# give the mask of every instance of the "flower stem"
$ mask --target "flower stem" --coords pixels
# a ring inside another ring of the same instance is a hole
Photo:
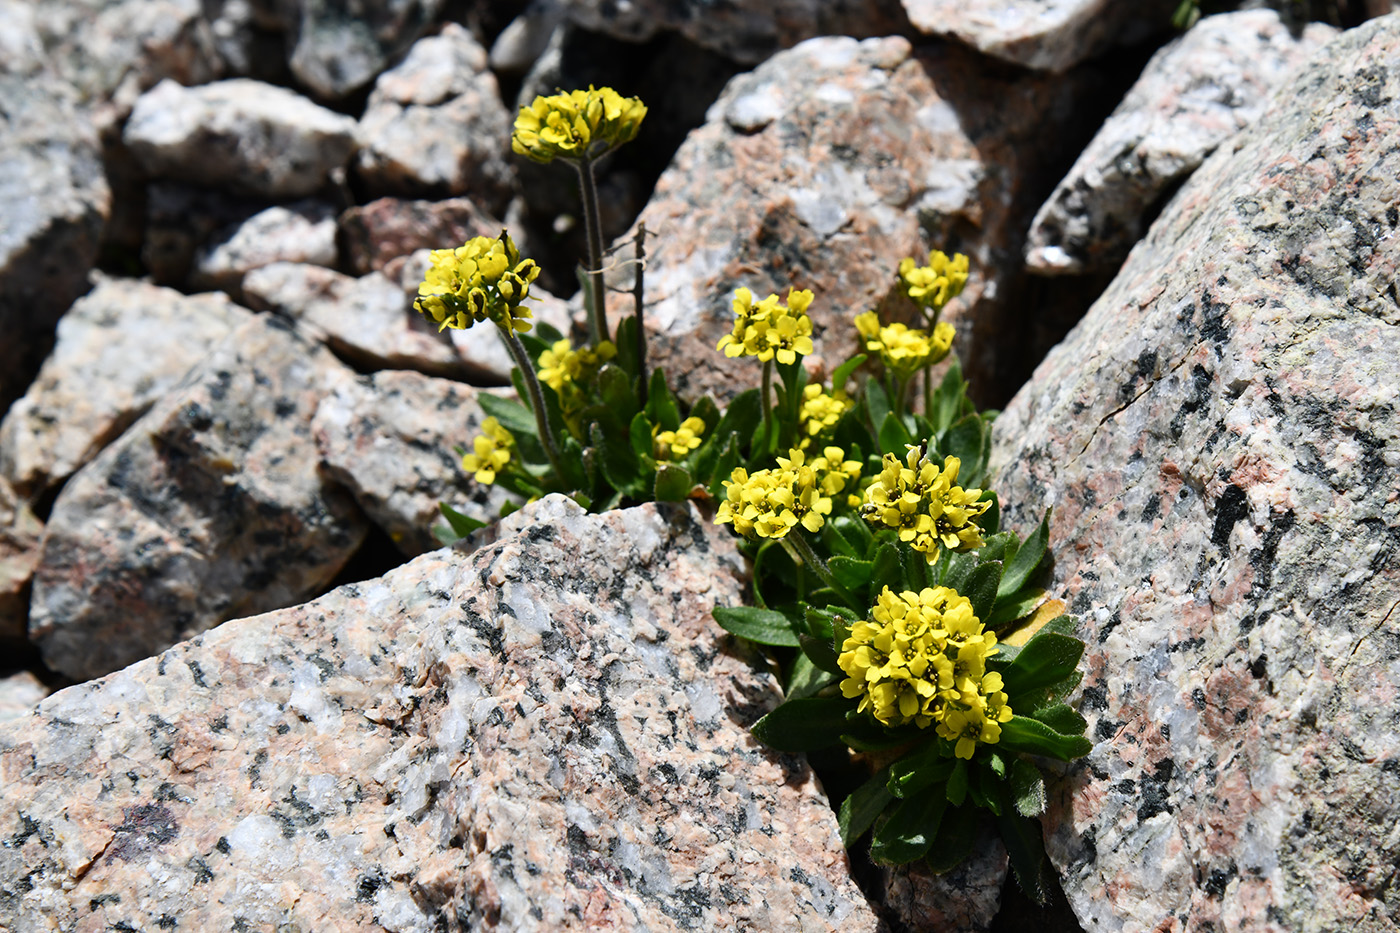
[[[789,534],[780,539],[788,553],[795,561],[799,560],[806,565],[852,609],[861,614],[867,608],[857,601],[850,591],[836,580],[827,566],[815,552],[800,529],[794,528]]]
[[[542,445],[558,480],[564,481],[564,474],[557,446],[550,426],[542,392],[536,373],[523,344],[513,329],[499,324],[497,325],[516,366],[520,371],[528,393],[531,407],[535,416]]]
[[[910,383],[914,377],[902,379],[895,377],[896,387],[897,385],[895,405],[894,410],[901,421],[906,413],[908,389]]]
[[[763,450],[765,454],[772,454],[771,428],[772,424],[772,415],[770,403],[773,361],[770,359],[763,362],[761,390],[761,401],[763,417]]]
[[[588,260],[587,274],[592,298],[592,313],[589,320],[591,340],[595,346],[609,339],[604,304],[604,286],[602,270],[602,253],[601,230],[596,184],[593,172],[593,159],[583,158],[574,162],[579,175],[585,226]]]
[[[644,323],[644,284],[646,223],[639,221],[635,241],[635,253],[636,269],[634,285],[635,327],[636,354],[639,377],[640,406],[645,406],[648,394],[648,379],[646,353],[647,345]]]

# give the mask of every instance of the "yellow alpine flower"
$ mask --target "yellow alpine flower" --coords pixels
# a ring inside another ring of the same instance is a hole
[[[531,312],[521,304],[529,298],[529,286],[541,272],[533,259],[522,258],[510,237],[503,231],[499,237],[476,237],[459,248],[434,250],[430,255],[430,266],[418,291],[415,308],[439,324],[439,329],[465,329],[481,321],[490,320],[505,328],[523,332],[529,329]]]
[[[935,318],[951,299],[961,293],[969,277],[969,262],[967,256],[959,253],[950,258],[941,251],[935,250],[929,253],[929,265],[917,267],[913,258],[904,258],[898,269],[900,282],[905,294],[922,307],[933,310]]]
[[[798,525],[813,533],[819,531],[832,511],[832,497],[858,478],[861,464],[853,460],[846,461],[841,447],[826,447],[821,456],[808,460],[805,451],[799,448],[791,448],[787,456],[777,458],[777,468],[758,471],[751,475],[743,468],[736,468],[725,482],[726,497],[717,510],[716,524],[731,524],[738,533],[746,537],[781,538]]]
[[[510,461],[515,442],[513,435],[500,424],[496,418],[488,417],[481,424],[482,434],[474,438],[472,451],[462,456],[461,465],[464,471],[474,474],[476,480],[487,485],[494,483],[497,473],[504,469]]]
[[[952,551],[966,551],[983,546],[982,529],[975,523],[990,507],[990,501],[980,501],[982,489],[966,490],[956,484],[961,461],[955,457],[947,457],[941,468],[926,457],[925,448],[911,445],[903,463],[890,452],[884,455],[880,474],[866,491],[861,513],[867,521],[897,530],[899,538],[915,550],[925,553],[930,563],[937,561],[940,545]]]
[[[676,431],[659,431],[659,426],[653,428],[654,457],[658,460],[677,460],[683,458],[701,445],[701,440],[705,427],[704,421],[698,417],[689,417],[683,421]]]
[[[736,290],[732,305],[735,315],[733,330],[721,338],[716,347],[730,357],[749,355],[765,362],[776,358],[778,362],[787,365],[795,363],[798,357],[813,353],[812,324],[806,312],[813,299],[811,290],[790,289],[786,305],[773,293],[756,304],[750,289],[742,287]]]
[[[865,348],[878,354],[884,366],[903,382],[923,368],[938,363],[949,354],[956,329],[945,321],[936,324],[932,333],[897,322],[885,325],[880,322],[874,310],[862,313],[855,318],[855,324],[864,341]]]
[[[521,108],[515,122],[512,137],[512,151],[540,163],[548,163],[557,158],[576,160],[596,158],[634,138],[648,110],[639,98],[623,96],[610,87],[596,89],[590,85],[587,91],[579,90],[547,96],[537,96],[529,106]]]

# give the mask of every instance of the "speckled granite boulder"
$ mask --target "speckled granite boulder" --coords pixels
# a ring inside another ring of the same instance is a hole
[[[456,247],[477,236],[498,236],[503,227],[502,223],[482,211],[470,198],[455,198],[440,200],[406,200],[394,198],[383,198],[345,210],[338,220],[337,240],[346,266],[357,275],[364,275],[372,271],[384,271],[392,277],[398,276],[388,268],[392,262],[420,250]]]
[[[528,71],[547,47],[554,32],[564,20],[566,14],[565,0],[532,0],[519,15],[515,17],[495,39],[489,52],[489,64],[493,71],[506,74],[522,74]]]
[[[26,502],[18,496],[6,480],[0,476],[0,641],[21,641],[27,637],[27,620],[30,582],[39,559],[39,546],[44,525],[33,513]]]
[[[271,929],[396,931],[749,930],[874,931],[877,921],[850,877],[832,813],[802,759],[765,753],[745,729],[779,699],[776,686],[760,661],[717,629],[708,610],[739,599],[742,563],[727,535],[686,507],[653,506],[592,516],[559,497],[549,497],[495,543],[467,556],[449,549],[423,556],[381,578],[340,588],[310,604],[235,622],[94,683],[56,693],[27,718],[0,727],[0,891],[0,925],[17,930],[128,925],[135,929]]]
[[[290,42],[289,66],[296,78],[320,98],[330,100],[340,99],[365,87],[427,29],[444,5],[441,0],[284,0],[277,5],[288,12],[294,35]]]
[[[741,0],[720,4],[702,0],[636,0],[622,4],[609,0],[563,0],[569,16],[582,27],[621,39],[639,42],[652,38],[658,31],[677,31],[694,43],[748,64],[757,64],[778,51],[815,36],[842,35],[858,37],[881,36],[901,31],[908,24],[896,0]]]
[[[964,0],[900,0],[912,25],[926,34],[956,39],[986,54],[1030,68],[1062,72],[1117,45],[1134,43],[1167,29],[1178,0],[1149,0],[1126,3],[1115,0],[999,0],[969,3]]]
[[[438,505],[444,501],[461,513],[486,522],[495,520],[508,496],[497,486],[479,484],[461,469],[454,445],[469,446],[485,416],[477,400],[478,390],[460,383],[411,372],[385,371],[345,383],[321,401],[312,427],[326,473],[350,491],[367,515],[410,557],[442,546],[432,533],[432,526],[444,524]]]
[[[335,212],[329,204],[316,201],[302,201],[268,208],[217,235],[196,254],[191,282],[194,288],[221,289],[235,296],[241,295],[242,279],[253,270],[275,262],[283,261],[335,267],[337,260]]]
[[[99,237],[110,206],[110,193],[103,175],[97,134],[88,119],[80,114],[72,88],[48,76],[0,75],[0,219],[0,347],[0,412],[21,394],[51,348],[55,323],[87,286],[87,276],[97,255]]]
[[[665,368],[688,398],[708,391],[726,399],[758,378],[753,359],[727,358],[714,347],[733,326],[732,293],[741,284],[759,295],[810,287],[817,352],[838,360],[855,347],[854,315],[886,302],[895,287],[895,270],[903,257],[926,259],[930,246],[970,254],[975,274],[958,306],[972,326],[961,329],[959,347],[969,371],[976,374],[999,336],[996,332],[1020,262],[1023,229],[1042,196],[1026,189],[1074,120],[1070,107],[1077,81],[1008,74],[967,50],[940,46],[915,55],[905,38],[878,39],[819,38],[778,54],[752,72],[733,79],[710,110],[707,123],[687,138],[640,217],[651,233],[646,284],[654,362]],[[631,296],[613,295],[613,311],[630,314]],[[630,290],[633,272],[627,266],[614,284]]]
[[[446,336],[440,335],[415,311],[400,284],[377,272],[357,279],[320,266],[294,263],[275,263],[255,270],[244,278],[243,295],[252,307],[276,312],[298,322],[303,329],[355,364],[373,369],[412,369],[444,376],[463,376],[468,370]]]
[[[996,481],[1010,524],[1028,528],[1046,505],[1054,505],[1052,585],[1084,619],[1085,683],[1076,698],[1097,745],[1052,795],[1047,844],[1071,905],[1089,931],[1394,931],[1400,912],[1400,889],[1391,883],[1400,854],[1400,758],[1395,739],[1400,723],[1400,457],[1400,73],[1400,17],[1390,16],[1345,33],[1288,81],[1267,113],[1199,168],[1132,253],[1113,284],[996,422]]]
[[[439,35],[418,41],[401,64],[379,77],[358,128],[361,147],[356,163],[358,173],[373,193],[458,195],[467,193],[489,210],[500,213],[511,196],[514,176],[510,154],[511,115],[502,103],[496,79],[487,68],[487,53],[465,28],[449,23]]]
[[[38,498],[89,461],[177,383],[191,367],[252,315],[219,294],[189,296],[141,281],[101,277],[92,291],[78,301],[58,324],[56,346],[25,395],[13,405],[0,424],[0,473],[25,498]]]
[[[997,832],[984,825],[969,857],[954,869],[942,874],[932,874],[923,863],[881,869],[883,911],[894,928],[914,933],[952,931],[959,933],[982,933],[990,929],[1001,905],[1001,894],[1008,870],[1008,854]]]
[[[1338,33],[1323,23],[1311,23],[1295,37],[1274,10],[1251,10],[1207,17],[1151,58],[1142,75],[1038,213],[1028,237],[1025,262],[1032,271],[1045,275],[1115,270],[1142,233],[1144,215],[1170,186],[1179,182],[1221,144],[1260,116],[1274,91],[1315,50]]]
[[[29,715],[30,709],[46,697],[50,691],[36,676],[26,670],[0,677],[0,724]]]
[[[198,184],[225,188],[237,193],[274,199],[306,196],[324,185],[331,171],[345,165],[355,147],[355,120],[319,106],[286,89],[242,77],[189,88],[166,79],[137,100],[122,138],[146,173]]]
[[[327,485],[318,474],[311,420],[322,397],[351,373],[324,350],[269,315],[245,323],[120,438],[70,479],[56,500],[46,528],[31,601],[30,633],[51,668],[76,678],[100,676],[225,621],[302,601],[331,580],[365,535],[364,519],[347,495]]]

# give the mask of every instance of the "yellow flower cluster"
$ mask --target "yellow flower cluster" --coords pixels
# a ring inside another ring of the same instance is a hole
[[[538,361],[540,380],[553,388],[562,400],[567,393],[567,388],[584,381],[595,374],[602,365],[616,356],[616,346],[610,341],[603,341],[595,347],[586,347],[573,348],[568,339],[561,339],[540,354]]]
[[[476,437],[473,441],[473,450],[462,457],[461,465],[464,471],[474,474],[477,481],[489,485],[494,483],[497,473],[504,469],[511,459],[511,452],[515,445],[514,436],[501,425],[495,417],[488,417],[481,424],[483,434]]]
[[[716,347],[730,357],[749,355],[765,362],[775,358],[782,364],[794,364],[798,355],[808,355],[813,352],[812,323],[806,312],[814,297],[812,291],[790,289],[785,306],[774,293],[755,304],[753,295],[749,289],[742,287],[736,290],[732,305],[736,318],[732,332],[721,338]]]
[[[530,311],[520,304],[529,297],[529,286],[539,275],[540,269],[532,259],[522,259],[512,239],[503,232],[499,238],[476,237],[457,249],[432,250],[430,266],[415,301],[416,309],[440,324],[440,328],[465,329],[481,321],[490,320],[505,328],[520,331],[528,331]]]
[[[903,381],[908,379],[920,369],[938,363],[949,354],[956,329],[946,322],[936,323],[932,335],[921,329],[913,329],[902,323],[882,325],[874,310],[857,315],[854,322],[858,331],[865,341],[865,349],[878,353],[885,367]]]
[[[674,460],[683,458],[700,446],[705,424],[700,417],[689,417],[683,421],[676,431],[660,431],[658,426],[653,428],[654,457],[658,460]]]
[[[869,711],[886,726],[899,727],[911,722],[921,729],[934,723],[940,736],[956,743],[955,754],[970,760],[978,743],[998,743],[1002,724],[1013,717],[1000,673],[986,671],[986,660],[998,652],[995,634],[984,631],[968,599],[947,586],[895,593],[885,586],[867,620],[857,621],[843,645],[837,662],[847,676],[840,686],[847,699],[860,698],[859,711]]]
[[[938,544],[951,550],[966,551],[983,545],[982,530],[974,521],[990,508],[990,501],[978,501],[982,493],[980,489],[965,490],[956,484],[961,461],[955,457],[947,457],[941,468],[925,456],[924,448],[910,445],[904,464],[892,453],[884,454],[882,472],[866,490],[861,514],[867,521],[898,530],[898,536],[915,550],[925,553],[930,564],[938,559]]]
[[[936,316],[950,300],[960,294],[968,280],[969,272],[968,256],[959,253],[950,258],[941,251],[935,250],[930,253],[928,266],[915,266],[913,258],[904,258],[899,267],[899,276],[902,288],[909,297],[922,307],[932,309]]]
[[[810,383],[803,389],[803,398],[799,412],[799,418],[804,436],[800,439],[799,444],[804,449],[810,445],[816,436],[834,427],[845,412],[853,406],[853,402],[842,389],[831,393],[826,393],[819,383]]]
[[[810,532],[819,531],[832,509],[832,497],[857,480],[860,473],[859,461],[845,459],[843,449],[836,447],[825,447],[822,455],[808,461],[802,449],[791,449],[787,458],[777,457],[778,468],[761,470],[750,476],[744,468],[736,468],[725,483],[727,497],[719,506],[715,523],[733,525],[735,531],[747,537],[781,538],[799,524]]]
[[[591,85],[587,91],[580,90],[548,96],[537,96],[529,107],[522,107],[516,119],[512,136],[512,151],[540,163],[547,163],[559,158],[578,160],[597,157],[635,138],[648,109],[639,99],[623,97],[610,87],[595,89]]]

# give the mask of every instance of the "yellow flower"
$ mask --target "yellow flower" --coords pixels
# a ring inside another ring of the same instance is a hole
[[[478,237],[455,249],[434,250],[430,255],[430,266],[418,291],[415,308],[440,324],[439,329],[465,329],[481,321],[490,320],[505,328],[520,331],[529,330],[531,312],[520,305],[529,297],[529,286],[539,275],[540,269],[532,259],[522,259],[512,239],[503,231],[499,238]]]
[[[488,417],[481,424],[483,434],[474,438],[472,452],[465,454],[462,458],[461,464],[464,471],[474,474],[477,481],[487,485],[494,483],[497,473],[504,469],[511,459],[511,451],[515,445],[514,437],[493,417]]]
[[[640,99],[623,97],[610,87],[595,89],[591,85],[587,91],[579,90],[548,96],[537,96],[529,107],[522,107],[515,121],[512,137],[512,151],[540,163],[548,163],[557,158],[576,160],[596,158],[635,138],[647,109]]]
[[[949,550],[965,551],[983,546],[982,529],[974,522],[990,508],[990,501],[980,501],[981,489],[965,490],[956,484],[961,461],[955,457],[946,457],[942,468],[927,459],[923,447],[911,446],[903,463],[891,453],[884,454],[881,473],[866,491],[861,513],[867,521],[897,530],[899,538],[915,550],[925,553],[930,563],[937,561],[940,544]]]
[[[874,310],[856,316],[854,323],[858,331],[865,340],[865,348],[878,353],[883,364],[902,381],[907,380],[920,369],[935,364],[945,358],[950,350],[956,328],[945,322],[937,323],[931,336],[926,330],[913,329],[902,323],[881,324]]]
[[[859,476],[860,466],[857,461],[845,461],[842,448],[827,447],[821,456],[809,461],[801,448],[792,448],[786,457],[777,457],[778,468],[761,470],[751,475],[743,468],[736,468],[725,482],[726,497],[717,510],[716,523],[732,525],[736,532],[746,537],[781,538],[798,525],[813,533],[819,531],[832,509],[832,497]]]
[[[776,358],[778,362],[787,365],[795,363],[798,355],[809,355],[813,352],[812,325],[806,311],[814,297],[810,290],[789,289],[786,306],[772,293],[756,304],[750,289],[742,287],[736,290],[732,305],[736,318],[732,331],[719,340],[716,347],[730,357],[748,355],[766,361]]]
[[[799,418],[804,436],[800,441],[800,446],[807,447],[815,437],[836,425],[844,413],[854,405],[843,390],[827,394],[819,383],[810,383],[803,389],[803,399],[799,412]]]
[[[654,456],[656,460],[666,460],[681,459],[700,446],[705,426],[704,421],[698,417],[690,417],[685,419],[676,431],[659,431],[659,426],[653,428]]]
[[[934,250],[930,253],[928,266],[916,266],[912,258],[905,258],[899,265],[899,276],[902,288],[909,297],[922,307],[933,310],[935,318],[951,299],[961,293],[968,279],[969,257],[959,253],[950,258],[941,251]]]
[[[850,699],[860,698],[859,711],[868,711],[883,724],[894,727],[912,723],[923,729],[933,723],[942,737],[957,742],[955,754],[970,759],[977,743],[997,743],[1001,724],[1012,717],[999,673],[985,671],[985,660],[997,652],[994,635],[983,632],[968,599],[947,586],[895,593],[885,586],[867,620],[858,621],[843,644],[837,662],[847,676],[840,684],[843,695]]]
[[[568,387],[584,381],[593,375],[603,364],[616,356],[616,347],[611,341],[603,341],[595,347],[582,347],[574,349],[568,339],[560,339],[540,354],[538,361],[540,380],[554,389],[561,399],[562,404]]]

